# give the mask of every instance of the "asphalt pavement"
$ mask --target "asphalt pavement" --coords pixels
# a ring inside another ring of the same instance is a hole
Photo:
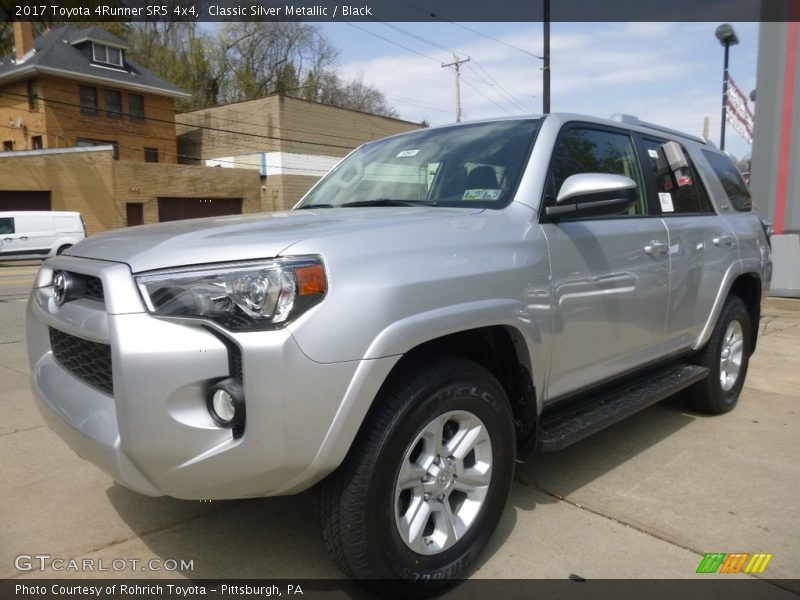
[[[693,578],[705,552],[762,552],[774,555],[762,577],[763,591],[788,597],[800,596],[800,435],[800,362],[800,301],[770,301],[761,324],[762,332],[738,408],[729,414],[712,417],[688,410],[679,397],[669,399],[559,453],[539,455],[520,469],[502,520],[473,576],[477,578]],[[5,491],[0,497],[0,578],[87,577],[284,578],[340,578],[327,557],[317,528],[312,491],[299,496],[241,501],[196,502],[141,496],[119,485],[76,455],[42,423],[31,398],[23,330],[25,298],[39,263],[0,263],[0,378],[5,419],[0,420],[0,477]],[[41,555],[93,565],[94,571],[57,570],[51,562],[24,558]],[[742,574],[717,576],[751,578]]]

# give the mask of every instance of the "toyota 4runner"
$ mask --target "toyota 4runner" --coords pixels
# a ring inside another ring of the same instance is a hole
[[[290,211],[149,225],[93,236],[42,264],[27,309],[27,341],[35,400],[46,422],[79,454],[134,491],[187,499],[225,499],[294,494],[317,484],[323,536],[333,560],[345,573],[360,579],[444,580],[465,575],[496,526],[511,486],[516,460],[565,447],[681,390],[697,410],[720,414],[735,407],[756,345],[761,302],[770,281],[769,241],[734,162],[707,141],[623,116],[610,120],[568,115],[486,121],[424,129],[369,143],[352,152]]]

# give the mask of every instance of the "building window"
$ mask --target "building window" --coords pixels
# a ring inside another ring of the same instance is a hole
[[[145,118],[144,109],[144,100],[142,95],[134,94],[128,94],[129,113],[130,119],[142,120]]]
[[[122,116],[122,102],[121,91],[106,90],[105,95],[105,102],[106,116],[117,118]]]
[[[78,138],[76,141],[76,147],[88,147],[110,145],[113,147],[113,156],[114,160],[119,160],[119,149],[117,141],[104,140],[100,140],[83,138]]]
[[[43,149],[43,140],[42,136],[38,135],[40,136],[33,136],[32,139],[32,149],[37,150]]]
[[[14,151],[14,144],[13,140],[7,140],[3,142],[3,151],[5,152],[9,152]]]
[[[97,91],[96,87],[80,85],[80,102],[81,112],[85,114],[97,114]]]
[[[93,61],[123,67],[123,51],[117,48],[112,47],[94,43],[92,45]]]
[[[27,84],[28,102],[30,111],[38,111],[39,107],[39,99],[38,82],[35,80],[30,80]]]
[[[159,162],[159,148],[148,147],[144,148],[144,152],[145,162],[154,163]]]

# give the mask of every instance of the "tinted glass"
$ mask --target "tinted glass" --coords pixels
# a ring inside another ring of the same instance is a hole
[[[0,218],[0,234],[14,233],[14,218]]]
[[[570,176],[583,173],[598,173],[624,175],[637,183],[637,202],[629,209],[628,214],[637,215],[646,213],[645,198],[642,187],[642,177],[632,139],[629,135],[609,131],[575,127],[568,130],[560,137],[553,155],[551,170],[551,195],[555,198],[564,181]]]
[[[752,207],[752,199],[748,189],[738,169],[733,162],[728,156],[707,150],[703,150],[703,154],[716,174],[731,204],[736,211],[743,212],[750,211]]]
[[[540,124],[538,118],[474,124],[423,130],[367,144],[355,152],[325,178],[304,200],[302,207],[320,205],[341,206],[355,202],[368,202],[377,200],[431,203],[450,206],[477,206],[498,208],[510,202]]]
[[[685,162],[685,166],[675,167],[670,165],[664,148],[665,140],[646,139],[643,143],[651,173],[654,179],[661,211],[665,214],[706,213],[714,212],[711,208],[704,190],[691,165],[688,156],[680,146],[673,142],[673,147],[677,148]]]

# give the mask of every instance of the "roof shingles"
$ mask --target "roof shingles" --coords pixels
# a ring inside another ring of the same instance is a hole
[[[106,31],[97,27],[79,28],[67,25],[47,32],[34,40],[35,53],[22,63],[15,62],[12,54],[0,59],[0,84],[35,74],[48,74],[67,77],[72,74],[75,79],[103,81],[110,85],[139,90],[175,97],[185,97],[190,96],[170,83],[158,77],[125,56],[125,68],[114,68],[91,61],[81,50],[81,46],[91,40],[108,43],[117,47],[129,47],[121,39]]]

